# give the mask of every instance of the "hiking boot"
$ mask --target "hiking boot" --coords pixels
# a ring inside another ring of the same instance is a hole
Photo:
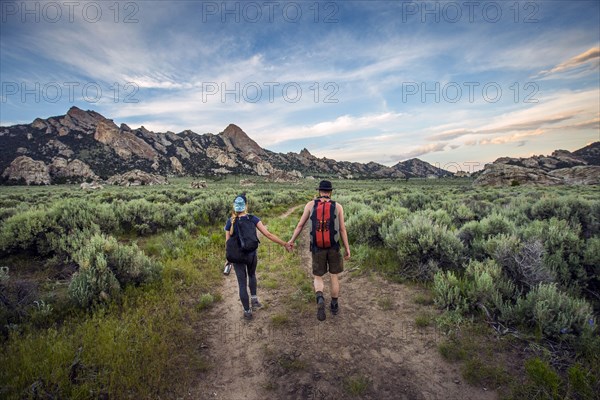
[[[339,304],[337,303],[331,303],[330,306],[330,310],[333,315],[337,315],[339,311]]]
[[[252,309],[257,309],[262,307],[263,306],[259,301],[258,299],[252,299],[251,301],[251,305]]]
[[[251,308],[250,310],[244,310],[244,314],[243,315],[245,320],[251,320],[253,317]]]
[[[320,321],[324,321],[326,318],[325,310],[325,306],[324,302],[322,298],[319,298],[319,300],[317,306],[317,319]]]

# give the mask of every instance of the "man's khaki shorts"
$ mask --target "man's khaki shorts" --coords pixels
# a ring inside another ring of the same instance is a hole
[[[312,253],[312,263],[313,275],[322,276],[326,273],[337,274],[343,272],[343,258],[340,249],[332,248],[327,249],[318,249]]]

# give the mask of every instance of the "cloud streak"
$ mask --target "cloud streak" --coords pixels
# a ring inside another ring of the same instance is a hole
[[[557,65],[549,70],[544,70],[539,72],[538,77],[542,77],[547,76],[552,74],[556,74],[566,72],[586,65],[590,67],[590,69],[598,69],[600,62],[600,47],[593,47],[584,52],[573,57]]]

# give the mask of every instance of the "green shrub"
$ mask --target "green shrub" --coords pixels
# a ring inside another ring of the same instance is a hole
[[[443,208],[447,211],[452,220],[452,223],[456,226],[460,226],[469,221],[473,221],[476,217],[475,214],[469,207],[464,204],[458,203],[454,201],[448,201],[443,204]]]
[[[379,229],[381,225],[381,221],[378,213],[370,209],[363,207],[357,212],[347,217],[346,221],[349,241],[354,244],[381,245],[383,242],[379,233]]]
[[[365,206],[360,206],[354,213],[349,215],[346,220],[349,242],[356,244],[365,244],[373,246],[383,245],[383,239],[380,232],[382,224],[401,218],[404,219],[409,213],[408,209],[395,207],[386,207],[381,211],[377,212]]]
[[[79,266],[78,272],[73,275],[69,288],[69,295],[80,306],[87,307],[95,303],[108,300],[118,294],[122,286],[129,284],[139,284],[153,280],[157,278],[160,270],[159,264],[149,258],[134,245],[130,246],[122,246],[112,237],[106,237],[102,235],[94,235],[73,257]]]
[[[544,197],[531,206],[530,215],[531,219],[546,220],[553,218],[560,219],[569,222],[572,227],[579,225],[581,228],[581,232],[586,238],[598,233],[598,216],[592,212],[597,206],[589,201],[571,196],[561,197],[562,198],[548,197]]]
[[[456,310],[459,312],[467,311],[468,305],[465,292],[466,292],[464,280],[456,276],[456,274],[452,271],[440,271],[434,275],[433,286],[434,300],[434,304],[440,308],[448,310]]]
[[[472,200],[466,204],[474,215],[474,219],[480,220],[490,214],[494,206],[488,201],[484,200]]]
[[[469,221],[462,226],[459,231],[457,235],[459,239],[463,242],[466,247],[471,247],[475,240],[479,240],[483,237],[483,233],[481,225],[479,221]]]
[[[533,287],[541,283],[548,283],[553,282],[557,279],[555,273],[544,265],[543,260],[543,256],[545,252],[542,242],[538,239],[533,239],[523,242],[517,237],[512,235],[500,235],[490,238],[484,245],[485,251],[489,255],[500,265],[505,274],[519,287],[522,292],[527,292]]]
[[[107,232],[115,230],[117,226],[116,218],[108,205],[99,205],[95,203],[78,199],[68,199],[54,203],[51,207],[44,210],[27,210],[8,219],[3,225],[0,231],[0,251],[34,250],[43,255],[55,253],[66,257],[76,252],[89,237],[98,233],[103,229]]]
[[[44,232],[51,225],[46,211],[40,210],[27,210],[11,217],[4,221],[0,230],[0,250],[3,252],[9,252],[19,250],[26,250],[37,247],[40,242],[44,240]]]
[[[467,282],[466,289],[467,298],[470,304],[475,305],[481,304],[491,310],[503,310],[504,300],[513,298],[516,291],[515,285],[510,281],[505,278],[500,267],[492,260],[487,260],[483,262],[475,261],[470,261],[465,270],[465,277]]]
[[[436,209],[434,210],[430,209],[426,209],[428,210],[418,211],[416,214],[422,215],[432,220],[436,224],[448,228],[453,228],[453,219],[447,211],[443,209]]]
[[[417,268],[421,265],[426,264],[431,260],[435,261],[441,269],[455,269],[459,267],[463,252],[463,245],[455,235],[444,227],[434,223],[429,219],[420,215],[415,215],[407,220],[396,220],[390,225],[383,225],[380,232],[386,246],[394,250],[399,258],[401,267]]]
[[[505,216],[494,213],[478,221],[471,221],[463,225],[458,233],[458,237],[465,245],[470,252],[471,256],[476,259],[482,260],[491,253],[486,250],[486,241],[493,237],[501,235],[511,235],[516,229],[515,225]]]
[[[524,391],[529,394],[529,395],[538,399],[559,400],[559,387],[561,382],[560,377],[554,369],[547,363],[538,358],[534,358],[526,361],[525,364],[525,368],[530,384],[523,387],[520,391]]]
[[[157,279],[160,271],[160,265],[148,257],[138,248],[135,243],[129,246],[117,245],[107,251],[108,256],[107,260],[118,281],[122,285],[134,284],[137,285]]]
[[[569,387],[569,391],[578,398],[586,400],[592,400],[594,397],[594,382],[595,380],[593,375],[579,364],[574,364],[567,369],[567,374]]]
[[[521,234],[524,241],[537,240],[541,241],[544,246],[544,250],[543,263],[546,268],[552,271],[556,276],[557,281],[565,288],[578,288],[585,287],[586,281],[586,272],[580,262],[580,255],[583,241],[579,238],[579,226],[571,227],[568,222],[553,218],[544,221],[534,221],[528,226],[524,228]]]
[[[108,300],[116,295],[120,290],[120,286],[114,274],[110,269],[102,248],[104,243],[103,238],[93,237],[89,244],[83,248],[74,256],[75,260],[79,265],[79,271],[74,274],[69,285],[69,295],[80,307],[88,307],[95,303]]]
[[[179,206],[173,203],[168,204],[164,203],[152,203],[144,199],[138,199],[127,202],[122,202],[117,204],[115,212],[119,220],[121,228],[125,231],[132,230],[139,234],[146,235],[152,233],[156,233],[158,230],[167,228],[174,227],[175,221],[174,217],[178,214]]]
[[[599,312],[600,310],[600,237],[593,237],[586,242],[583,254],[582,265],[585,270],[587,279],[587,289],[586,294],[590,295],[589,298],[594,301],[597,312]]]
[[[233,200],[229,200],[223,197],[219,198],[215,198],[211,197],[204,202],[202,212],[206,219],[206,223],[211,224],[211,225],[222,221],[227,216],[231,214]],[[251,197],[248,201],[248,211],[252,213],[257,211],[257,209],[253,207],[253,200]]]
[[[502,234],[512,234],[515,230],[515,226],[513,222],[503,215],[496,213],[492,213],[491,215],[487,216],[480,221],[481,227],[481,233],[484,238],[488,238],[494,236]]]
[[[585,301],[560,291],[555,284],[540,284],[532,289],[526,296],[518,299],[515,306],[513,317],[520,324],[534,328],[548,337],[557,338],[565,334],[579,334],[589,327],[589,320],[594,321],[591,305]]]
[[[410,211],[414,211],[426,209],[431,202],[431,198],[419,191],[419,192],[407,194],[401,202],[402,206],[410,210]]]
[[[207,309],[212,306],[215,301],[215,299],[213,295],[209,293],[204,293],[200,298],[200,299],[196,307],[199,311]]]
[[[459,278],[452,271],[438,272],[434,277],[433,287],[435,304],[439,307],[464,313],[481,309],[490,314],[489,318],[494,316],[490,313],[500,314],[505,313],[510,306],[509,300],[514,297],[516,290],[514,284],[504,277],[500,267],[491,259],[484,262],[472,261],[466,266],[464,276]]]

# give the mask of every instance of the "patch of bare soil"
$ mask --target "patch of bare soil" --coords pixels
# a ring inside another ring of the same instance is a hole
[[[189,391],[189,399],[339,399],[343,398],[427,400],[438,399],[471,399],[475,400],[498,399],[497,393],[468,385],[462,378],[459,366],[446,362],[438,352],[437,346],[443,339],[433,327],[417,328],[415,318],[425,312],[434,312],[430,307],[418,305],[413,301],[420,289],[406,285],[388,282],[377,276],[354,275],[345,270],[340,276],[340,313],[333,316],[327,308],[327,319],[321,323],[316,317],[316,306],[309,307],[307,311],[292,311],[289,300],[294,294],[294,288],[259,289],[259,298],[268,306],[255,312],[253,321],[243,321],[236,280],[234,273],[224,279],[222,291],[223,299],[212,310],[198,337],[203,337],[206,357],[212,367],[198,377],[199,384]],[[311,280],[307,229],[305,229],[298,248],[307,280]],[[328,304],[330,298],[327,277],[325,295]],[[274,321],[272,316],[286,316]]]

